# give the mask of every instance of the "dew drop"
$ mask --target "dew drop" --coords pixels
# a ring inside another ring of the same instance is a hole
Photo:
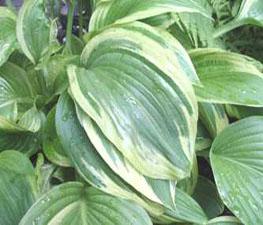
[[[68,117],[68,115],[66,114],[62,116],[62,120],[65,121],[67,121]]]
[[[126,101],[134,105],[136,105],[137,104],[135,99],[132,97],[128,97]]]
[[[252,208],[256,211],[260,211],[259,210],[256,204],[252,203],[251,204]]]
[[[73,119],[73,113],[70,113],[69,116],[70,119]]]
[[[241,216],[240,215],[240,212],[237,210],[233,210],[233,214],[237,217]]]

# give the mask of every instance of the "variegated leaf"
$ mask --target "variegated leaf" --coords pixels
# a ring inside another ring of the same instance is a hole
[[[242,2],[238,12],[234,19],[227,23],[223,25],[218,27],[213,36],[216,37],[220,36],[236,28],[245,25],[249,25],[247,24],[263,27],[263,1],[261,0],[242,0]]]
[[[232,104],[250,106],[258,107],[263,106],[263,76],[262,71],[263,65],[259,62],[251,58],[244,55],[229,52],[218,49],[198,49],[190,51],[190,55],[194,64],[201,82],[203,86],[196,86],[195,88],[196,94],[200,102],[218,103],[225,104]]]
[[[84,184],[77,182],[68,182],[54,188],[46,194],[41,197],[29,210],[22,219],[18,225],[58,225],[60,224],[67,225],[122,225],[127,223],[127,222],[133,225],[153,225],[148,215],[142,208],[131,202],[103,193],[96,189],[91,187],[87,188]]]
[[[55,23],[51,23],[45,14],[44,5],[44,0],[27,0],[19,11],[19,15],[18,15],[16,31],[17,31],[17,38],[23,52],[29,58],[32,63],[36,64],[40,61],[43,56],[49,52],[51,44],[55,42],[56,34],[55,29]]]
[[[108,25],[115,23],[125,23],[132,22],[167,13],[179,13],[183,12],[200,13],[208,17],[209,17],[208,13],[202,5],[197,1],[190,0],[186,1],[182,0],[149,0],[145,1],[137,0],[114,0],[102,2],[98,5],[95,11],[92,15],[91,20],[88,28],[92,31],[98,30]]]
[[[160,215],[163,211],[163,207],[151,201],[143,199],[137,195],[136,191],[126,183],[116,174],[109,167],[100,156],[94,148],[84,130],[81,126],[76,115],[74,103],[67,94],[63,94],[60,98],[57,106],[56,115],[56,127],[59,138],[64,150],[70,159],[73,165],[81,176],[88,182],[95,187],[107,193],[134,201],[141,205],[153,214]]]
[[[43,113],[37,110],[34,105],[34,98],[35,94],[33,88],[25,71],[14,64],[7,62],[0,69],[0,151],[12,149],[18,150],[27,154],[30,155],[36,151],[39,144],[39,136],[37,133],[40,129],[43,117]]]
[[[157,180],[144,176],[134,168],[131,164],[113,144],[106,138],[98,127],[85,112],[84,113],[78,105],[77,108],[77,112],[78,118],[81,124],[85,130],[91,142],[101,157],[107,164],[111,168],[113,172],[117,174],[126,182],[134,188],[143,195],[152,201],[160,204],[166,207],[171,208],[175,208],[174,198],[175,200],[175,189],[176,183],[175,181],[161,180]]]
[[[2,66],[7,60],[13,51],[18,47],[16,37],[16,29],[15,31],[16,25],[16,15],[6,7],[0,7],[0,66]]]
[[[92,118],[107,138],[115,145],[137,170],[149,177],[160,179],[181,179],[189,175],[193,164],[194,150],[197,122],[197,105],[192,85],[189,78],[195,79],[195,73],[185,51],[168,33],[161,33],[147,25],[138,22],[130,24],[122,25],[107,29],[90,39],[82,54],[82,62],[87,69],[70,66],[68,72],[71,93],[74,99],[82,109],[86,113]]]

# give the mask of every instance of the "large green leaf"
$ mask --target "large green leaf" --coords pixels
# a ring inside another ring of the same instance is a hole
[[[237,14],[233,20],[223,25],[218,27],[214,34],[214,37],[217,37],[238,27],[249,24],[256,25],[262,27],[263,27],[263,1],[261,0],[243,0],[241,5]]]
[[[181,44],[171,35],[167,32],[160,29],[149,26],[140,22],[135,22],[127,24],[111,26],[109,29],[104,29],[99,32],[89,34],[85,37],[85,41],[88,42],[87,46],[84,48],[81,59],[82,63],[87,67],[93,66],[103,65],[107,66],[113,64],[113,59],[108,63],[102,64],[103,60],[98,60],[97,57],[102,56],[107,57],[106,53],[113,53],[130,54],[134,57],[138,57],[141,62],[145,57],[145,61],[149,61],[153,64],[160,70],[164,72],[173,79],[180,77],[179,74],[183,74],[189,78],[194,84],[200,84],[200,82],[190,58],[188,54]],[[114,65],[121,66],[123,60],[127,61],[118,56],[118,62]],[[100,51],[94,54],[98,47],[101,46]],[[107,49],[108,45],[112,48]],[[97,44],[96,41],[100,41]],[[160,57],[161,54],[164,57]],[[113,57],[113,54],[110,56]]]
[[[178,13],[184,12],[199,13],[208,16],[206,11],[201,4],[197,1],[189,0],[190,1],[178,0],[150,0],[146,1],[136,0],[114,0],[110,1],[105,1],[98,5],[95,11],[92,15],[89,27],[91,31],[97,30],[111,24],[116,23],[124,23],[131,22],[144,19],[155,16],[171,12]]]
[[[217,49],[200,49],[191,51],[190,55],[195,66],[200,79],[203,86],[196,86],[195,90],[198,98],[201,102],[220,103],[225,103],[258,107],[263,106],[263,91],[262,87],[263,83],[262,64],[251,58],[246,56]]]
[[[137,22],[131,24],[121,25],[105,30],[90,40],[84,50],[82,56],[82,62],[86,67],[86,69],[73,66],[68,67],[70,90],[74,99],[79,105],[95,122],[107,138],[116,146],[138,171],[149,177],[160,179],[179,179],[189,176],[192,167],[194,155],[194,146],[197,123],[197,104],[190,80],[186,76],[194,78],[195,74],[184,50],[168,33],[160,32],[144,24]],[[175,54],[176,51],[182,55]]]
[[[257,225],[262,222],[263,214],[263,144],[263,117],[250,117],[239,121],[231,125],[221,132],[214,142],[210,154],[211,163],[217,186],[222,199],[226,205],[244,224]]]
[[[199,108],[199,117],[203,124],[209,132],[212,138],[215,138],[224,128],[228,126],[229,123],[228,118],[223,105],[218,104],[204,103],[201,102],[198,104]]]
[[[148,201],[146,202],[137,195],[135,190],[128,185],[116,174],[108,166],[103,160],[94,148],[84,130],[79,123],[75,110],[74,103],[67,94],[62,94],[58,103],[56,113],[56,126],[59,139],[66,153],[70,159],[73,165],[81,176],[88,182],[95,187],[96,187],[107,193],[124,198],[132,200],[142,205],[153,214],[161,214],[163,211],[162,207],[158,205]]]
[[[202,176],[199,176],[195,190],[193,196],[194,199],[198,202],[205,212],[208,218],[211,219],[222,214],[224,210],[224,205],[219,195],[215,184],[213,183],[208,179]]]
[[[85,130],[91,142],[101,157],[114,172],[144,196],[153,201],[164,205],[167,207],[173,208],[175,205],[174,201],[175,195],[175,187],[176,183],[175,181],[157,180],[146,177],[139,173],[114,145],[106,138],[98,127],[90,118],[85,112],[84,113],[78,105],[77,108],[77,114],[80,122],[82,126]]]
[[[33,167],[28,158],[16,151],[12,151],[11,150],[0,153],[0,216],[0,224],[7,225],[17,225],[23,216],[29,208],[34,202],[36,197],[36,181]]]
[[[0,7],[0,66],[7,61],[7,60],[13,51],[17,48],[16,33],[15,29],[16,25],[15,21],[16,17],[7,7]]]
[[[54,40],[56,33],[52,29],[51,23],[45,14],[44,7],[44,0],[28,0],[24,2],[23,7],[19,10],[19,14],[17,20],[17,38],[20,45],[24,53],[30,60],[34,64],[38,63],[41,58],[49,51],[50,45]]]
[[[122,225],[128,223],[132,225],[151,225],[152,223],[148,215],[143,209],[131,202],[117,198],[99,191],[91,187],[87,188],[82,183],[74,182],[69,182],[54,188],[49,192],[38,200],[29,210],[20,222],[19,225],[59,225],[57,224],[70,225]]]

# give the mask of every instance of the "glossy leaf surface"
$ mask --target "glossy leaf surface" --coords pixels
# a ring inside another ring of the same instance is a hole
[[[263,83],[263,76],[262,71],[263,65],[259,62],[247,56],[215,49],[200,49],[191,51],[190,55],[195,66],[199,77],[203,86],[197,86],[195,89],[198,99],[203,102],[218,103],[224,103],[259,107],[263,105],[263,91],[262,87]]]
[[[175,55],[175,46],[170,42],[165,44],[164,40],[156,30],[141,23],[134,23],[108,29],[91,39],[85,48],[82,55],[82,62],[87,69],[70,66],[68,71],[70,90],[74,99],[82,109],[86,113],[93,119],[106,137],[115,145],[137,170],[149,177],[160,179],[178,179],[186,177],[192,168],[194,152],[194,141],[196,133],[197,115],[197,106],[191,83],[186,74],[192,78],[196,75],[186,57]],[[145,48],[140,44],[142,40],[157,48]],[[154,58],[157,52],[163,58]],[[171,38],[168,34],[164,33],[167,37],[167,42]],[[183,55],[185,51],[178,46],[177,50],[181,49]],[[186,67],[181,67],[183,62]],[[152,55],[151,49],[155,49]],[[160,66],[167,63],[165,67]]]
[[[175,181],[161,180],[157,180],[144,176],[136,170],[126,158],[122,154],[103,134],[96,124],[81,110],[79,106],[77,108],[77,114],[80,122],[82,126],[85,130],[91,142],[101,157],[113,171],[117,174],[126,182],[147,198],[153,201],[163,205],[169,208],[175,207],[174,198],[175,200],[175,189],[176,183]]]
[[[187,194],[183,191],[177,188],[176,193],[176,201],[175,199],[176,204],[176,208],[173,210],[169,210],[165,211],[165,214],[157,218],[160,222],[162,222],[166,224],[170,224],[174,222],[186,222],[200,224],[206,224],[207,220],[207,217],[204,212],[200,205],[189,195]]]
[[[13,51],[17,48],[16,33],[15,29],[16,25],[16,20],[15,22],[16,17],[14,13],[10,11],[7,7],[0,7],[0,66],[7,61],[7,60]]]
[[[16,30],[17,30],[17,38],[20,45],[24,53],[30,60],[34,64],[38,63],[41,58],[49,51],[49,47],[52,41],[54,41],[54,34],[52,34],[51,23],[45,14],[44,7],[44,0],[29,0],[24,3],[22,7],[19,11]]]
[[[221,132],[214,142],[210,153],[211,163],[216,182],[221,198],[229,209],[245,224],[257,225],[262,221],[263,211],[263,188],[262,184],[263,180],[263,140],[262,136],[263,132],[263,117],[250,117],[239,121],[231,125]]]
[[[4,152],[0,153],[0,216],[0,224],[10,225],[14,225],[18,224],[20,220],[26,212],[31,206],[34,202],[36,197],[36,182],[34,174],[34,170],[32,165],[30,161],[25,156],[18,152],[9,150]]]
[[[199,2],[191,0],[187,1],[179,0],[150,0],[146,1],[134,0],[114,0],[112,1],[106,1],[98,5],[98,6],[92,16],[89,27],[91,31],[97,30],[111,24],[115,23],[124,23],[131,22],[144,19],[151,17],[156,16],[167,13],[177,13],[184,12],[199,13],[203,14],[207,17],[207,12]]]
[[[87,188],[82,183],[74,182],[70,182],[61,185],[54,188],[38,200],[27,213],[18,225],[55,225],[59,224],[68,225],[76,225],[74,224],[83,225],[122,225],[127,223],[128,220],[131,225],[151,225],[152,223],[148,215],[143,209],[131,202],[114,197],[101,192],[98,190],[91,187]]]
[[[151,203],[150,205],[137,196],[136,192],[128,185],[116,174],[110,169],[97,152],[90,141],[84,130],[81,126],[79,122],[75,111],[75,107],[73,102],[68,95],[64,94],[60,99],[57,106],[56,117],[56,127],[59,139],[67,155],[80,175],[88,182],[95,187],[100,189],[105,192],[113,195],[132,200],[142,205],[154,213],[159,214],[163,211],[162,207]]]

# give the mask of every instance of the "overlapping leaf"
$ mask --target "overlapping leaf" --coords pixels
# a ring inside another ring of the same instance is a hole
[[[190,55],[195,66],[199,77],[203,86],[197,86],[195,89],[197,97],[201,102],[220,103],[225,103],[258,107],[263,106],[263,91],[262,87],[263,83],[262,64],[259,62],[251,58],[246,56],[217,49],[199,49],[191,51]]]
[[[211,138],[209,134],[209,133],[205,127],[200,120],[199,122],[198,120],[197,138],[196,136],[195,151],[197,152],[208,149],[211,146],[212,142]]]
[[[38,111],[34,105],[34,99],[35,93],[33,88],[25,71],[19,67],[14,64],[10,63],[5,63],[0,69],[0,134],[0,144],[1,150],[16,149],[26,153],[30,155],[36,150],[38,143],[38,134],[36,134],[39,130],[41,126],[43,115],[42,113]],[[16,142],[13,140],[17,140]]]
[[[222,217],[218,217],[213,219],[209,221],[208,221],[207,225],[241,225],[242,223],[236,218],[232,216],[220,216]]]
[[[119,176],[126,182],[147,198],[153,201],[163,205],[169,208],[174,208],[175,206],[174,200],[175,196],[175,187],[176,183],[175,181],[157,180],[149,178],[144,176],[134,168],[131,164],[113,144],[105,137],[101,131],[93,121],[77,106],[77,114],[80,122],[94,147],[99,154],[102,158],[112,170],[115,173]]]
[[[179,188],[185,192],[190,195],[192,195],[196,186],[198,177],[199,170],[198,172],[198,166],[197,157],[194,158],[193,167],[190,176],[191,177],[188,177],[179,181],[177,184],[177,188]]]
[[[162,207],[158,204],[149,201],[145,201],[138,196],[135,190],[128,185],[116,174],[108,166],[103,160],[94,148],[84,130],[81,126],[79,122],[75,111],[75,107],[73,102],[68,95],[63,95],[61,96],[57,106],[56,117],[56,126],[59,138],[63,147],[63,148],[78,172],[87,182],[107,193],[124,198],[132,200],[142,205],[153,214],[160,215],[163,211]]]
[[[243,0],[238,12],[234,19],[226,24],[221,26],[215,31],[214,36],[215,37],[217,37],[240,26],[249,24],[258,26],[263,27],[263,4],[262,0]]]
[[[180,179],[188,176],[192,167],[193,161],[197,119],[197,108],[195,96],[189,78],[196,80],[195,73],[185,51],[168,33],[158,32],[154,29],[141,23],[131,23],[133,24],[120,25],[106,30],[91,39],[85,48],[82,55],[82,62],[87,69],[70,66],[68,72],[71,93],[74,99],[82,109],[86,113],[92,118],[104,134],[122,153],[138,171],[150,177],[160,179]]]
[[[202,176],[199,176],[195,191],[194,192],[193,197],[200,205],[205,212],[208,218],[211,219],[216,217],[222,214],[224,210],[224,205],[219,195],[215,184],[213,183],[208,179]]]
[[[199,117],[202,122],[208,131],[212,138],[215,138],[224,128],[228,126],[229,123],[228,118],[223,105],[218,104],[204,103],[200,102],[198,106],[199,106]]]
[[[221,132],[214,142],[210,153],[211,163],[216,182],[221,198],[229,209],[245,224],[257,225],[262,222],[263,210],[263,169],[262,171],[263,165],[263,117],[250,117],[239,121],[231,125]]]
[[[209,47],[219,47],[221,43],[210,34],[214,32],[214,22],[211,18],[203,16],[202,14],[185,12],[181,13],[173,14],[174,23],[168,28],[169,32],[178,39],[183,46],[188,49],[196,48]],[[212,12],[213,14],[212,8],[207,0],[198,0],[199,4],[204,8],[209,16],[212,17]]]
[[[263,116],[263,107],[249,107],[243,106],[229,105],[225,105],[226,111],[229,116],[230,117],[238,119],[242,119],[251,116]]]
[[[177,188],[176,193],[176,200],[175,198],[176,208],[173,210],[167,210],[166,209],[165,214],[154,219],[156,219],[158,223],[170,224],[174,222],[178,222],[182,223],[182,222],[198,224],[206,224],[207,220],[207,217],[204,212],[200,205],[189,195],[187,194],[183,191]]]
[[[9,150],[0,153],[0,216],[0,224],[11,225],[18,224],[20,220],[31,206],[34,202],[36,198],[36,180],[34,174],[34,170],[32,165],[30,161],[25,156],[18,152]]]
[[[55,28],[46,16],[44,9],[44,0],[27,0],[23,5],[19,12],[16,29],[17,31],[17,38],[23,52],[29,58],[31,62],[35,64],[39,62],[41,58],[49,52],[52,43],[55,42],[56,34],[54,31]]]
[[[63,93],[67,88],[68,84],[67,75],[67,70],[66,72],[67,65],[72,64],[79,65],[79,56],[73,55],[56,55],[52,57],[50,57],[48,61],[43,63],[43,64],[40,68],[42,69],[44,78],[45,78],[45,82],[47,87],[47,90],[54,95],[57,95]]]
[[[60,224],[77,225],[121,225],[129,223],[135,225],[152,225],[152,222],[146,212],[140,207],[131,202],[105,194],[91,187],[87,188],[82,183],[74,182],[69,182],[56,187],[38,200],[29,210],[20,222],[19,225],[44,225],[48,224],[50,225],[54,224],[55,225]]]
[[[55,164],[63,167],[67,167],[71,166],[71,163],[66,154],[59,139],[56,131],[55,122],[55,115],[56,111],[54,107],[49,113],[47,117],[47,120],[44,128],[43,149],[45,155],[49,160]]]
[[[14,13],[10,11],[7,7],[0,7],[0,66],[7,61],[7,60],[13,51],[17,48],[16,33],[15,29],[16,25],[16,17]]]
[[[110,1],[101,2],[97,7],[95,11],[92,15],[89,27],[90,31],[98,30],[108,25],[115,23],[124,23],[131,22],[144,19],[155,16],[171,12],[175,13],[186,12],[196,13],[200,13],[208,17],[207,12],[200,3],[199,1],[195,1],[191,0],[187,1],[181,0],[150,0],[146,1],[134,0],[114,0]]]

